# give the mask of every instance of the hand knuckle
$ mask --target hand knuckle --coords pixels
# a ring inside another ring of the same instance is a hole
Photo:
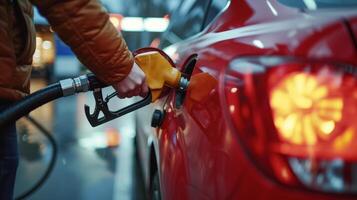
[[[141,83],[141,80],[137,79],[136,81],[135,79],[135,84],[138,85],[142,84]]]

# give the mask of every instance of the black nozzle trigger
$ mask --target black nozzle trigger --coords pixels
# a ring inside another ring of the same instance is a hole
[[[86,116],[89,122],[92,126],[93,127],[95,127],[102,124],[122,116],[145,106],[151,103],[152,100],[152,96],[150,91],[149,91],[147,96],[143,99],[133,104],[121,109],[117,111],[110,111],[108,107],[108,102],[110,98],[107,97],[105,101],[103,98],[102,91],[101,89],[94,89],[93,93],[95,100],[95,107],[94,111],[91,115],[90,112],[90,107],[87,105],[84,106]],[[103,117],[99,117],[100,112],[102,112],[104,116]],[[112,96],[114,95],[109,95]]]

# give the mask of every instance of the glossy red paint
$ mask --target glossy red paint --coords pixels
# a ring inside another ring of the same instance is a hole
[[[326,62],[334,62],[357,65],[357,48],[346,24],[347,18],[356,35],[356,11],[347,9],[324,11],[307,12],[303,13],[299,10],[287,7],[274,0],[261,1],[253,0],[232,0],[228,8],[200,34],[185,41],[175,45],[175,62],[179,68],[183,70],[185,60],[192,54],[198,54],[198,61],[193,73],[193,77],[203,72],[209,74],[214,81],[207,85],[207,79],[198,80],[198,86],[189,91],[183,105],[177,109],[175,105],[176,98],[174,90],[153,106],[140,113],[137,119],[140,125],[150,123],[150,114],[154,108],[165,110],[166,114],[162,127],[155,129],[138,126],[138,134],[146,134],[150,138],[146,141],[140,135],[142,144],[150,146],[141,152],[141,158],[146,166],[145,171],[146,182],[149,186],[151,170],[157,168],[160,178],[162,199],[294,199],[355,199],[356,196],[330,194],[287,186],[267,176],[253,161],[244,148],[230,119],[229,108],[225,101],[224,86],[225,72],[230,64],[235,59],[250,56],[286,56]],[[201,88],[206,88],[205,92],[197,99],[193,93],[198,92]],[[155,167],[150,165],[151,156],[155,157]],[[279,165],[278,159],[275,164]]]

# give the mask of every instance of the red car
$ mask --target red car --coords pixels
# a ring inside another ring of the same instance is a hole
[[[138,152],[146,184],[152,199],[180,200],[185,199],[305,199],[357,199],[357,130],[357,0],[183,0],[175,13],[171,16],[172,22],[162,41],[162,46],[176,64],[191,80],[190,88],[185,94],[173,90],[153,105],[136,113]]]

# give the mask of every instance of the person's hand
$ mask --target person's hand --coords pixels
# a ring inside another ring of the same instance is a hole
[[[134,62],[134,64],[128,76],[121,81],[113,85],[114,88],[117,92],[117,96],[120,98],[127,98],[135,96],[140,96],[145,97],[148,91],[148,86],[145,80],[146,78],[144,73],[138,65]]]

